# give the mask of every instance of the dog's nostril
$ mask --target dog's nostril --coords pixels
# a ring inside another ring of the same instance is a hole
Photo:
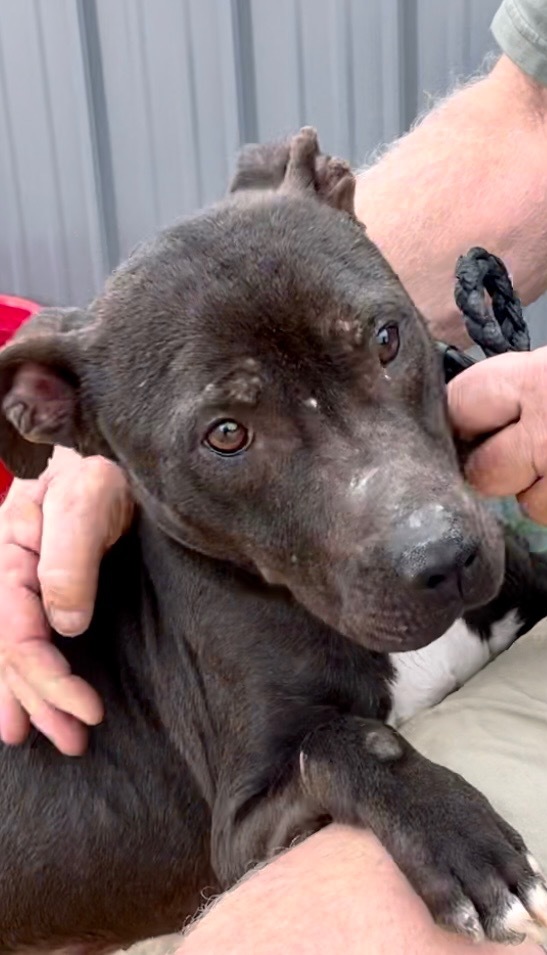
[[[428,577],[425,581],[425,585],[427,589],[435,589],[439,587],[446,579],[447,575],[439,574],[435,574]]]
[[[464,562],[464,568],[468,568],[473,565],[476,559],[478,553],[478,549],[474,548],[468,556]]]
[[[443,548],[440,552],[431,554],[432,559],[425,561],[425,567],[414,575],[413,583],[428,590],[436,590],[448,588],[452,585],[459,591],[462,583],[462,576],[474,563],[477,553],[475,549],[467,555],[448,549],[445,553]]]
[[[402,554],[396,556],[395,567],[399,576],[405,579],[412,587],[449,596],[463,596],[468,586],[469,578],[473,576],[475,563],[479,555],[479,545],[477,539],[449,535],[416,541],[415,546],[405,548]]]

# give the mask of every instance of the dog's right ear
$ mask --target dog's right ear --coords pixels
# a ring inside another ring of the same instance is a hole
[[[21,478],[36,478],[45,469],[55,443],[84,452],[86,447],[84,422],[80,402],[80,365],[91,325],[88,313],[77,309],[45,309],[24,324],[13,339],[0,352],[0,456],[12,473]]]
[[[236,172],[228,190],[232,193],[247,190],[277,190],[286,194],[312,195],[331,207],[355,216],[354,207],[355,178],[349,164],[343,160],[321,153],[315,129],[304,126],[297,134],[280,142],[265,144],[250,144],[243,147],[239,153]]]
[[[229,193],[247,189],[277,189],[283,182],[286,172],[289,159],[289,138],[282,141],[264,144],[257,144],[253,143],[244,145],[239,152],[235,173],[229,188]]]

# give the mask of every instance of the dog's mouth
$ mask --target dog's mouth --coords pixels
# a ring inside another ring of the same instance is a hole
[[[463,561],[465,579],[454,584],[454,564],[450,562],[444,576],[438,574],[437,538],[404,536],[402,548],[392,530],[390,538],[395,550],[387,545],[388,533],[364,534],[361,540],[341,531],[353,529],[343,520],[337,521],[338,534],[333,538],[316,534],[311,542],[293,535],[291,549],[250,545],[247,554],[232,555],[231,539],[226,533],[204,534],[203,527],[189,520],[184,521],[176,510],[156,498],[132,475],[136,496],[153,523],[173,540],[215,559],[227,560],[242,569],[258,575],[268,584],[288,590],[296,601],[322,623],[362,646],[379,653],[398,653],[423,647],[441,637],[465,611],[488,604],[497,594],[502,584],[504,566],[502,541],[491,515],[476,506],[461,518],[457,540],[471,541],[474,549],[469,552],[458,543],[457,559]],[[434,562],[428,564],[428,576],[424,579],[420,561],[427,556],[430,543],[434,551]],[[445,558],[446,535],[438,539],[443,546],[440,557]],[[423,518],[427,516],[423,508],[410,514]],[[472,561],[471,581],[466,565],[471,557]],[[406,546],[411,546],[411,561],[407,560]],[[425,524],[415,522],[420,535]],[[449,547],[448,555],[453,561],[455,551]],[[396,530],[402,526],[398,518]]]
[[[504,568],[504,545],[495,546],[492,540],[492,546],[482,548],[474,566],[474,580],[466,596],[457,587],[448,594],[442,587],[407,585],[393,572],[389,573],[372,566],[358,575],[351,573],[349,568],[337,570],[333,563],[321,580],[300,578],[295,567],[285,575],[262,573],[268,582],[285,585],[298,602],[316,617],[341,634],[373,651],[381,653],[417,650],[437,640],[466,612],[477,607],[486,605],[497,596],[502,585]]]
[[[445,610],[433,623],[429,615],[424,619],[416,619],[409,623],[394,622],[390,627],[388,620],[382,621],[381,625],[367,631],[366,636],[342,625],[337,628],[351,639],[363,644],[369,649],[377,653],[403,652],[420,649],[439,639],[455,622],[465,612],[462,605],[452,610]]]
[[[408,599],[408,595],[403,594],[397,603],[378,605],[371,601],[359,611],[356,607],[343,610],[338,614],[329,612],[321,615],[324,620],[327,615],[332,618],[326,621],[341,634],[375,652],[384,653],[417,650],[433,642],[443,635],[464,612],[466,608],[462,602],[454,601],[437,607],[425,606],[421,603]]]

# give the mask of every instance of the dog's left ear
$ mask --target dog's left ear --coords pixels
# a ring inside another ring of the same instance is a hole
[[[81,367],[92,324],[87,312],[76,309],[46,309],[24,324],[17,334],[0,352],[0,456],[14,475],[24,478],[35,478],[43,471],[55,444],[73,448],[83,453],[88,452],[90,430],[80,404]]]
[[[313,196],[332,207],[354,215],[355,178],[348,163],[321,153],[316,132],[312,127],[303,127],[297,134],[281,142],[262,145],[252,144],[243,147],[239,154],[236,172],[229,189],[231,193],[246,190],[278,190],[285,194]]]

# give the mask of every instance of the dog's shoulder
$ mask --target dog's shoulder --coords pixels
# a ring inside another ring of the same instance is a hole
[[[159,635],[154,620],[153,594],[145,575],[138,525],[112,549],[103,562],[94,617],[86,634],[75,638],[53,637],[76,675],[90,682],[104,700],[104,719],[90,730],[87,749],[80,757],[63,756],[37,731],[19,747],[0,746],[0,857],[0,926],[10,925],[10,912],[21,909],[21,899],[35,900],[24,918],[28,939],[18,938],[18,947],[46,934],[54,949],[57,935],[61,946],[72,933],[77,939],[87,924],[91,935],[100,924],[102,936],[118,947],[154,933],[150,913],[157,912],[157,934],[178,928],[199,904],[202,885],[216,885],[209,864],[208,841],[211,812],[187,761],[162,722],[149,673]],[[7,944],[0,930],[0,950]]]

